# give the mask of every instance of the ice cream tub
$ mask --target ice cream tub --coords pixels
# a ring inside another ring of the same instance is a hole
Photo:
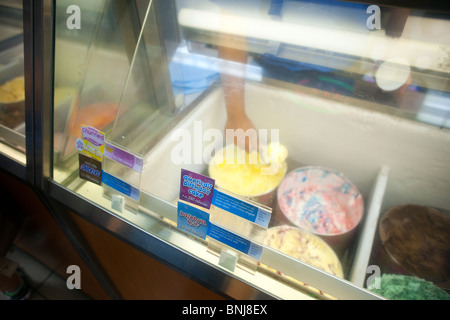
[[[0,69],[0,123],[5,126],[14,129],[25,122],[25,82],[23,72],[23,65],[21,70],[19,63],[13,63]]]
[[[278,187],[276,215],[293,225],[319,236],[324,240],[340,255],[344,252],[362,219],[364,212],[364,205],[362,196],[354,184],[342,174],[336,171],[321,167],[310,166],[298,168],[288,173]]]
[[[251,153],[233,145],[227,145],[216,153],[212,159],[208,168],[210,177],[215,180],[216,186],[269,207],[271,208],[276,197],[276,189],[288,170],[285,160],[285,156],[277,158],[277,163],[264,164],[260,159],[259,154]]]
[[[379,241],[375,246],[379,248],[375,263],[379,264],[383,272],[415,276],[427,280],[444,289],[450,289],[450,218],[439,210],[425,206],[409,204],[396,206],[386,211],[380,220],[378,236]]]
[[[264,240],[264,245],[268,246],[294,258],[304,262],[312,266],[329,273],[338,277],[343,278],[343,271],[340,260],[332,248],[323,240],[319,237],[311,233],[296,227],[285,225],[282,226],[274,227],[268,229]]]
[[[416,277],[404,275],[388,274],[383,274],[380,279],[379,287],[376,287],[373,282],[373,288],[370,288],[370,290],[390,300],[450,300],[450,294],[444,290],[436,286],[432,283],[423,279]]]

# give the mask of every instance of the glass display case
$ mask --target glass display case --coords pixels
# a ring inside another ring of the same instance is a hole
[[[47,192],[51,198],[62,202],[85,218],[214,289],[233,297],[231,281],[240,281],[250,288],[248,298],[307,299],[393,299],[384,292],[392,274],[401,278],[402,287],[419,278],[423,291],[445,297],[449,288],[450,186],[450,89],[449,84],[450,60],[450,13],[425,6],[402,7],[341,1],[280,1],[160,0],[112,1],[60,0],[42,2],[55,38],[46,38],[53,46],[52,79],[42,91],[53,99],[51,104],[43,106],[43,120],[49,131],[43,135],[45,165],[49,168]]]
[[[0,28],[1,32],[0,43],[0,150],[2,168],[24,180],[31,182],[32,178],[30,160],[31,154],[25,151],[29,149],[32,135],[28,133],[33,129],[30,125],[32,120],[32,91],[24,88],[32,88],[32,52],[24,50],[31,48],[32,43],[24,40],[32,38],[32,30],[31,21],[27,15],[27,7],[23,5],[21,1],[0,1]],[[30,138],[27,142],[26,136]]]

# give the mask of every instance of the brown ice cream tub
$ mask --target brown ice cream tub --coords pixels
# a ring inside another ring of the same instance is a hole
[[[395,273],[415,276],[427,280],[444,289],[450,289],[450,218],[438,210],[430,207],[409,204],[394,207],[389,210],[382,216],[379,226],[379,241],[380,246],[378,254],[378,262],[385,273]]]

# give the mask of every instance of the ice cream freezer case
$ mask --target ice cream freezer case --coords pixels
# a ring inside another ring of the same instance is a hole
[[[0,28],[1,32],[0,41],[0,145],[1,167],[10,173],[28,182],[32,181],[31,151],[32,141],[31,127],[32,115],[32,81],[33,71],[31,62],[33,58],[31,49],[32,45],[28,40],[32,38],[32,25],[30,17],[26,12],[30,5],[11,1],[0,1]],[[30,88],[26,94],[25,87]]]
[[[424,6],[401,7],[338,1],[128,1],[78,1],[45,2],[54,30],[53,86],[48,92],[53,96],[51,146],[51,171],[45,191],[51,199],[62,202],[84,217],[204,284],[233,298],[243,296],[226,283],[238,282],[250,288],[247,298],[314,299],[449,299],[450,161],[448,58],[450,46],[448,13]]]

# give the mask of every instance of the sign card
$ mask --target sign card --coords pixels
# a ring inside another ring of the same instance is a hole
[[[79,153],[79,177],[85,180],[92,182],[96,184],[101,185],[102,179],[102,162],[81,153]]]
[[[106,142],[105,145],[104,156],[117,162],[133,170],[138,172],[142,172],[143,166],[143,159],[134,155],[134,154],[123,149],[110,143]]]
[[[263,251],[263,247],[246,239],[227,230],[213,224],[211,224],[207,235],[211,238],[216,240],[245,254],[246,254],[255,259],[258,260],[260,259]]]
[[[212,204],[217,207],[229,212],[240,217],[257,224],[264,228],[267,228],[271,217],[271,212],[269,211],[229,195],[216,189],[214,193]]]
[[[136,201],[139,201],[140,195],[140,190],[137,188],[123,181],[116,177],[115,177],[104,171],[103,170],[102,177],[102,183],[103,183],[129,197]]]
[[[177,211],[177,228],[204,240],[207,234],[209,226],[209,214],[199,209],[182,202],[178,202]]]
[[[81,131],[81,135],[82,137],[76,140],[76,148],[81,152],[92,157],[97,160],[102,161],[104,151],[105,135],[103,132],[91,127],[86,126],[82,126]]]
[[[181,169],[181,173],[180,194],[179,198],[184,201],[189,202],[202,207],[208,209],[210,208],[214,192],[214,188],[215,180],[203,175],[183,169]]]

